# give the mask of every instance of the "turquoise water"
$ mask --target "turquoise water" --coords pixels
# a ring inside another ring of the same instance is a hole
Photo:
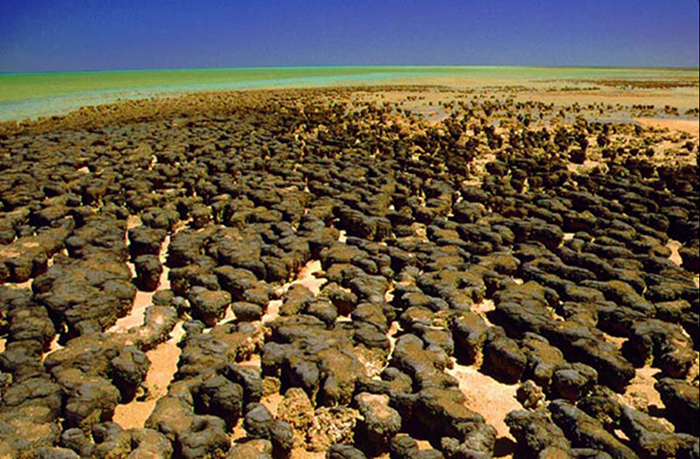
[[[62,114],[84,106],[101,104],[124,100],[168,96],[200,91],[345,86],[399,83],[421,84],[432,83],[452,85],[486,85],[490,82],[517,85],[532,81],[618,79],[698,79],[698,69],[569,68],[537,67],[473,67],[301,67],[113,71],[16,74],[0,74],[0,121]]]

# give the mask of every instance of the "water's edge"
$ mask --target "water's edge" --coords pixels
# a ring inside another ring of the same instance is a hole
[[[439,81],[458,81],[467,85],[479,82],[497,81],[514,85],[535,81],[565,80],[580,81],[603,79],[692,79],[698,81],[698,69],[547,67],[495,67],[481,66],[459,67],[427,67],[287,67],[216,69],[150,70],[13,74],[0,74],[0,121],[27,119],[64,114],[84,106],[107,104],[119,101],[180,95],[188,92],[205,91],[280,88],[325,87],[349,85],[387,84],[409,80],[418,84]]]

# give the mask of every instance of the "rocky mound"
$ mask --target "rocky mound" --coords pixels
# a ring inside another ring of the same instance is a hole
[[[513,453],[526,457],[698,458],[698,249],[700,245],[697,140],[688,147],[695,162],[665,162],[653,157],[659,134],[636,126],[567,119],[557,114],[581,109],[463,97],[459,103],[445,104],[446,118],[433,123],[396,105],[352,102],[347,90],[217,96],[210,109],[179,106],[151,117],[117,111],[108,124],[72,117],[4,130],[0,142],[0,296],[0,454],[4,457],[60,458],[81,457],[284,458],[318,454],[331,458],[485,458]],[[499,420],[475,401],[450,369],[469,365],[500,384],[515,385],[522,408]],[[161,346],[177,346],[177,367],[163,393],[149,392],[148,377]],[[632,404],[629,389],[644,367],[657,369],[653,392],[661,402]],[[135,428],[114,423],[116,411],[150,399],[153,406]],[[149,298],[141,325],[122,330],[114,324],[135,313],[134,298]],[[316,262],[316,284],[298,280]],[[496,430],[504,421],[510,432]]]

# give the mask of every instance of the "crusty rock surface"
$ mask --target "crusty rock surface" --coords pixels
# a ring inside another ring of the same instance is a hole
[[[0,292],[0,457],[296,458],[311,452],[331,459],[394,458],[486,458],[514,453],[527,457],[698,458],[698,214],[698,137],[598,119],[631,116],[654,109],[593,104],[560,106],[511,98],[514,88],[464,94],[443,88],[369,88],[204,94],[179,99],[93,108],[63,117],[0,126]],[[464,365],[496,387],[511,388],[523,409],[497,415],[460,380],[455,365]],[[411,109],[428,93],[444,98],[434,107],[441,119],[428,119]],[[642,384],[648,402],[628,403]]]

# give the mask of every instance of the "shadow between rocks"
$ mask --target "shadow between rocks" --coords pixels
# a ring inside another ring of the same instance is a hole
[[[517,445],[512,439],[505,437],[500,437],[496,439],[494,447],[494,453],[493,457],[496,458],[511,456],[515,454]]]

